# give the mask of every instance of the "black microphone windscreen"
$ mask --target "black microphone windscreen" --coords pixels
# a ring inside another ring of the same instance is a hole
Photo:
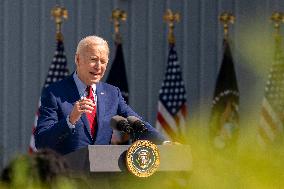
[[[134,116],[129,116],[128,115],[127,120],[130,124],[132,124],[136,121],[140,121],[140,119]]]
[[[117,116],[113,116],[111,119],[110,124],[111,128],[116,129],[114,130],[122,131],[128,133],[132,132],[131,131],[130,126],[126,118],[122,117],[123,116],[115,115]]]
[[[127,120],[135,132],[141,132],[139,133],[143,132],[141,133],[148,131],[148,129],[145,124],[145,123],[138,118],[134,116],[129,116],[128,115]]]
[[[118,128],[117,127],[119,122],[123,121],[127,121],[127,119],[121,116],[117,115],[115,117],[114,115],[111,119],[110,124],[111,128],[118,130]]]

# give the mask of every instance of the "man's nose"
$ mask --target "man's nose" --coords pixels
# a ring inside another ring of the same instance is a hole
[[[99,68],[100,64],[101,64],[100,60],[96,61],[95,62],[95,63],[93,67],[95,68]]]

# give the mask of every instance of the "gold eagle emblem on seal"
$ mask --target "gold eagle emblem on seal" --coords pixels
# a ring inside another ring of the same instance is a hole
[[[158,168],[160,164],[160,156],[159,151],[157,146],[151,142],[147,140],[139,140],[135,142],[129,147],[129,148],[126,155],[126,164],[129,171],[133,174],[138,177],[148,177],[155,173]]]

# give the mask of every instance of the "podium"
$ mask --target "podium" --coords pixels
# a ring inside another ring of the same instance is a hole
[[[180,179],[179,176],[185,177],[186,180],[192,169],[192,158],[190,148],[188,145],[157,145],[160,153],[160,165],[156,173],[149,177],[145,178],[139,178],[133,175],[127,170],[125,158],[129,145],[89,145],[88,147],[77,150],[64,156],[64,157],[70,168],[73,177],[81,177],[82,175],[89,180],[92,180],[91,185],[95,184],[101,186],[98,188],[127,188],[139,188],[139,184],[143,188],[148,187],[152,188],[156,184],[161,185],[160,181],[169,178]]]

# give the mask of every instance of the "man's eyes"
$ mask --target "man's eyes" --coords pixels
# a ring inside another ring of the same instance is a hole
[[[98,61],[100,59],[96,58],[92,58],[89,60],[94,61]]]
[[[98,62],[99,60],[99,58],[91,58],[91,60],[90,58],[91,62]],[[105,60],[100,60],[101,64],[106,64],[108,62]]]

